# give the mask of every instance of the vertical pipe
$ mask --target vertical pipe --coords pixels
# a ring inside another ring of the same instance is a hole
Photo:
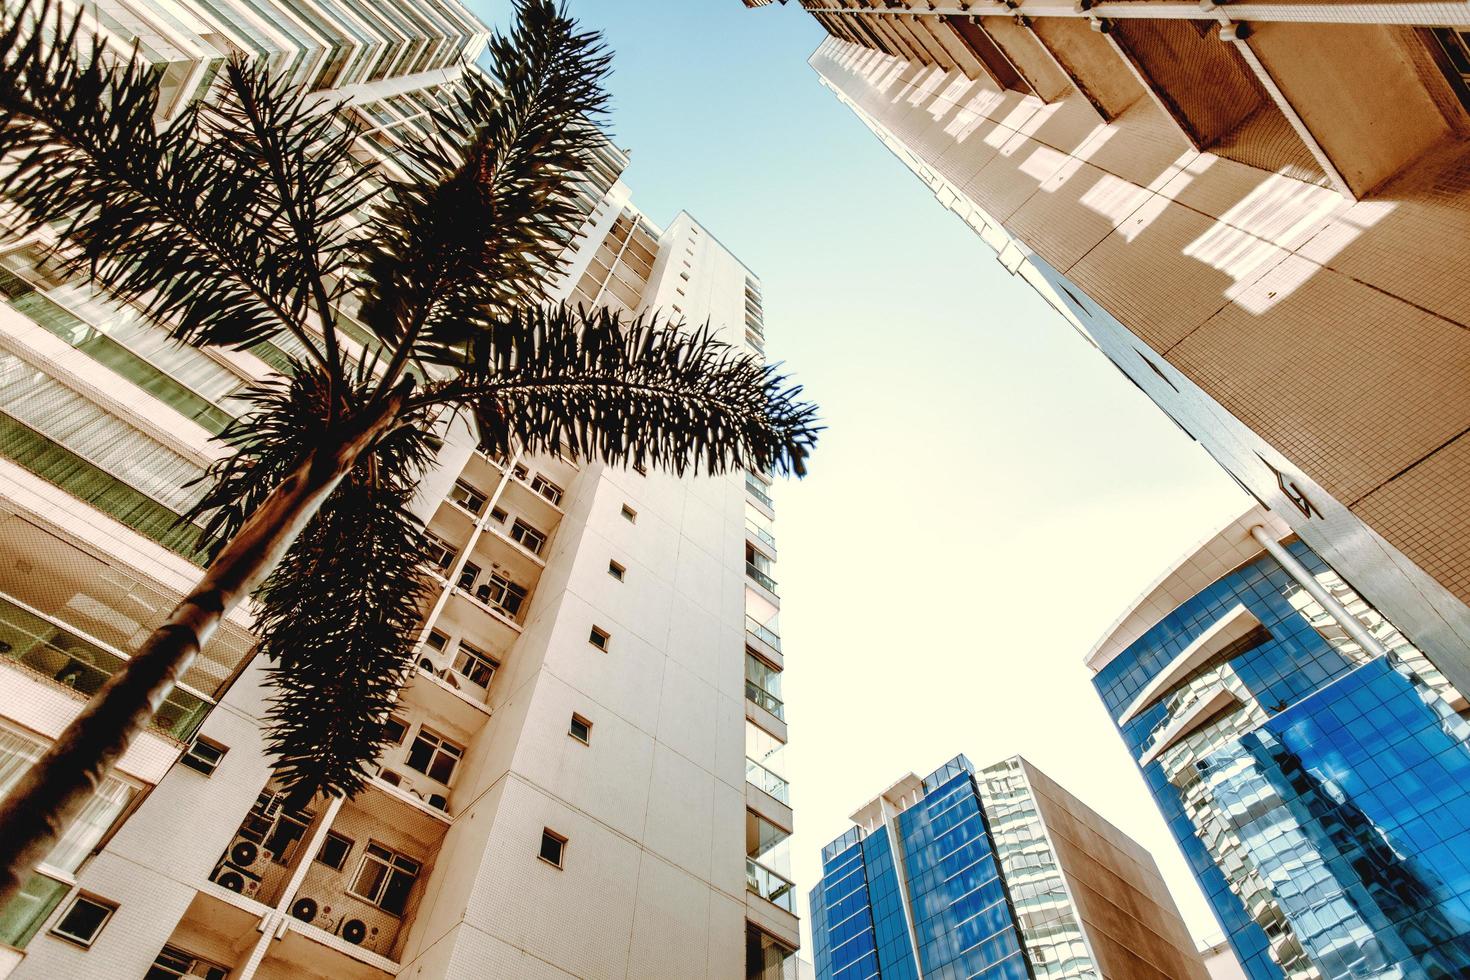
[[[1328,613],[1371,657],[1386,656],[1388,651],[1345,607],[1322,586],[1294,556],[1276,540],[1263,525],[1254,525],[1250,531],[1251,535],[1313,599],[1323,606]]]

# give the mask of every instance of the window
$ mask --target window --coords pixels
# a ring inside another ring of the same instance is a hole
[[[55,935],[76,943],[87,949],[91,946],[115,910],[117,906],[79,894],[51,931]]]
[[[482,688],[488,688],[494,673],[498,667],[498,663],[488,655],[461,641],[455,658],[453,669],[472,683]]]
[[[534,554],[539,555],[546,540],[545,535],[519,518],[513,524],[510,534],[511,539],[520,544]]]
[[[498,523],[504,524],[508,517],[508,513],[502,508],[496,506],[491,509],[491,519]]]
[[[608,632],[596,626],[592,626],[589,636],[589,643],[601,650],[606,651],[609,649],[611,636]]]
[[[1437,60],[1462,103],[1470,108],[1470,31],[1465,31],[1441,27],[1428,29],[1438,45]]]
[[[578,714],[574,713],[571,718],[568,734],[584,744],[590,744],[590,732],[592,723]]]
[[[641,463],[634,463],[632,467],[635,472],[636,473],[641,476],[646,476],[648,471],[646,466]]]
[[[401,745],[409,726],[404,720],[395,716],[391,716],[384,724],[384,739],[392,745]]]
[[[323,843],[315,858],[317,862],[336,870],[341,870],[344,866],[352,848],[353,844],[352,840],[334,831],[328,831],[326,838]]]
[[[409,895],[421,869],[420,863],[374,841],[369,842],[349,893],[395,916],[401,916],[406,906]]]
[[[483,493],[464,481],[458,479],[448,496],[449,500],[476,515],[480,514],[487,501],[487,497]]]
[[[537,473],[531,483],[531,489],[536,492],[555,505],[559,505],[564,493],[563,489],[550,481],[544,475]]]
[[[621,516],[631,523],[636,523],[637,517],[637,511],[625,503],[621,508]]]
[[[428,646],[439,651],[443,651],[446,647],[449,641],[449,637],[436,629],[432,628],[426,641]]]
[[[465,749],[426,728],[421,728],[410,748],[406,762],[408,767],[418,771],[443,784],[448,784]]]
[[[228,747],[198,735],[179,759],[182,764],[206,776],[212,775],[227,752]]]
[[[448,571],[453,564],[456,553],[454,549],[441,539],[431,533],[426,533],[425,558],[432,566],[443,571]]]
[[[165,945],[146,974],[144,980],[173,980],[184,977],[202,980],[227,980],[229,968],[213,962],[205,960],[174,946]]]
[[[562,868],[566,843],[568,839],[564,836],[556,833],[548,828],[544,828],[542,836],[539,855],[540,859],[558,868]]]
[[[466,562],[462,567],[458,583],[458,587],[462,589],[469,590],[473,588],[475,582],[481,571],[479,566],[471,562]]]
[[[512,582],[498,572],[493,572],[485,583],[480,586],[476,593],[476,597],[487,604],[499,607],[508,615],[514,617],[519,611],[527,595],[527,589]]]
[[[610,560],[608,570],[609,575],[621,582],[625,580],[626,568],[615,560]]]

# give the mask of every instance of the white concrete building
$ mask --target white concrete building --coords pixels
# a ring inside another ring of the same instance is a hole
[[[401,737],[363,794],[288,814],[274,794],[261,729],[267,691],[251,654],[250,611],[234,614],[117,772],[17,901],[0,911],[0,977],[419,978],[544,977],[781,977],[794,972],[798,930],[783,844],[793,823],[779,752],[786,739],[769,480],[763,473],[686,480],[558,458],[490,458],[456,428],[418,500],[442,577],[425,614],[420,666],[395,715]],[[236,396],[291,352],[286,337],[240,352],[178,348],[124,304],[56,274],[41,260],[44,241],[0,237],[0,792],[6,790],[197,576],[191,527],[174,524],[200,490],[186,486],[220,451],[209,439],[240,410]],[[373,129],[362,140],[364,160],[392,165],[394,141],[410,137],[462,55],[478,55],[486,29],[454,1],[370,4],[349,0],[128,0],[97,11],[97,26],[159,65],[180,96],[165,113],[206,92],[227,50],[249,50],[312,85],[347,95]],[[552,297],[710,322],[724,340],[763,350],[759,280],[687,213],[661,229],[636,210],[619,176],[628,158],[609,143],[584,189],[586,221]]]

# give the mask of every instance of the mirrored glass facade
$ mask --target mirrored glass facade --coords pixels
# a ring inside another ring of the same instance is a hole
[[[1095,683],[1251,979],[1470,977],[1470,727],[1459,713],[1466,703],[1416,648],[1300,540],[1287,550],[1388,652],[1377,657],[1362,647],[1277,561],[1264,553],[1232,570],[1178,606],[1098,671]],[[1256,624],[1237,637],[1220,625],[1252,620]]]
[[[810,895],[816,970],[822,980],[1033,980],[1135,976],[1193,978],[1205,976],[1178,915],[1146,853],[1018,757],[978,770],[961,755],[923,780],[910,776],[854,815],[856,826],[823,849],[823,878]],[[1112,905],[1114,922],[1131,916],[1132,937],[1124,938],[1106,922],[1103,905]],[[1126,959],[1146,972],[1129,974],[1114,969]],[[1059,835],[1090,836],[1085,851]],[[1086,892],[1080,905],[1071,882],[1080,881]],[[1088,884],[1100,877],[1098,869],[1110,880],[1102,889]],[[1069,859],[1092,866],[1081,870],[1066,867]],[[1090,937],[1088,920],[1101,923]]]

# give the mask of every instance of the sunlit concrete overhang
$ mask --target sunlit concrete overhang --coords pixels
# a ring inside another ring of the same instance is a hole
[[[888,19],[921,15],[946,16],[1061,17],[1097,20],[1114,19],[1164,19],[1211,20],[1224,23],[1249,21],[1276,22],[1387,24],[1411,26],[1449,26],[1470,25],[1470,6],[1428,2],[1374,3],[1269,2],[1246,0],[1225,5],[1174,0],[1117,0],[1087,4],[1044,0],[979,0],[931,3],[927,0],[900,0],[880,6],[844,5],[834,1],[805,5],[807,12]]]

